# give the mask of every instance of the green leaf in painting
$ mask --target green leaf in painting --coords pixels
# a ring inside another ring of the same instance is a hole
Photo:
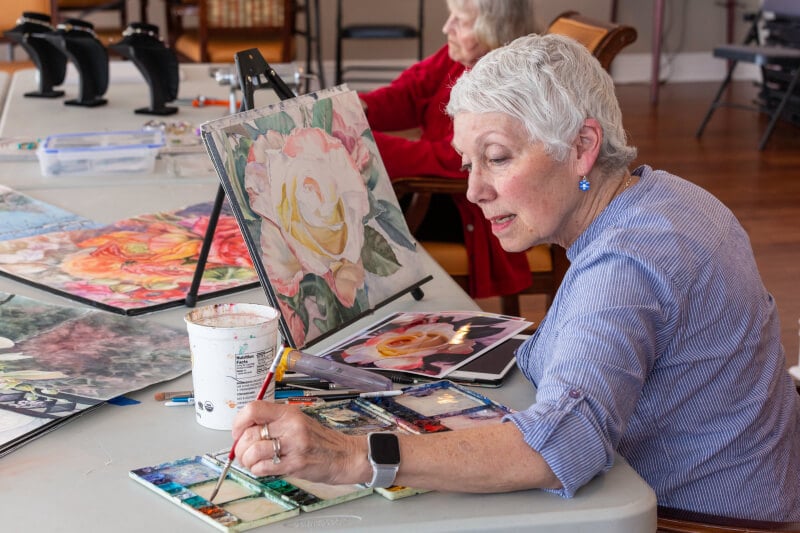
[[[401,246],[412,251],[416,249],[415,243],[409,237],[406,222],[403,214],[397,206],[385,200],[378,200],[379,208],[375,219],[380,226],[392,240]]]
[[[262,134],[268,131],[274,131],[286,135],[293,131],[297,127],[291,116],[284,111],[268,116],[256,118],[254,122],[260,133]]]
[[[365,226],[364,236],[365,240],[361,253],[362,262],[366,270],[381,277],[386,277],[396,272],[401,266],[392,248],[383,236],[376,230],[369,226]]]
[[[324,98],[316,102],[313,105],[312,127],[320,128],[330,135],[332,131],[333,109],[333,101],[329,98]]]

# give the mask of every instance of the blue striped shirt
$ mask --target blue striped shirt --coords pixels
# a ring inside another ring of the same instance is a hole
[[[654,489],[660,505],[733,517],[767,520],[800,520],[800,399],[787,372],[775,303],[761,281],[747,235],[732,213],[708,192],[680,178],[644,166],[635,171],[641,181],[614,199],[568,250],[571,266],[543,323],[518,352],[518,366],[537,389],[536,404],[510,417],[531,447],[541,453],[564,487],[559,493],[568,498],[593,477],[611,467],[617,450]]]

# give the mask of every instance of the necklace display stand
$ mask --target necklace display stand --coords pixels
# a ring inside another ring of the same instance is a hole
[[[53,88],[63,83],[66,73],[67,58],[58,48],[43,36],[54,31],[50,15],[34,12],[23,12],[22,16],[17,21],[17,25],[10,30],[4,32],[4,36],[14,43],[20,45],[34,63],[38,71],[39,87],[37,91],[24,93],[24,97],[55,98],[64,96],[64,91]]]
[[[77,19],[69,19],[58,25],[55,31],[43,35],[43,37],[57,47],[77,68],[80,80],[79,98],[65,101],[65,105],[73,105],[89,107],[94,107],[106,104],[107,100],[102,97],[108,89],[109,81],[109,62],[107,50],[97,38],[94,31],[94,26],[89,22]]]
[[[164,105],[177,98],[179,87],[179,73],[177,56],[173,50],[165,46],[164,42],[159,37],[159,30],[157,26],[144,23],[131,23],[122,34],[123,38],[120,42],[109,46],[109,49],[132,61],[145,79],[150,89],[150,106],[136,109],[134,113],[165,116],[174,114],[178,112],[178,108]]]

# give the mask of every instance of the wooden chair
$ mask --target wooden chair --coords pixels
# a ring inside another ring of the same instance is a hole
[[[14,43],[4,36],[2,32],[12,29],[17,25],[17,21],[24,12],[33,12],[51,15],[51,0],[4,0],[3,8],[0,12],[0,44],[8,47],[7,57],[8,61],[0,61],[0,70],[11,73],[17,70],[27,68],[35,68],[34,63],[23,53],[24,57],[16,58]]]
[[[54,24],[69,18],[86,20],[93,23],[98,40],[106,46],[121,40],[122,34],[128,23],[127,8],[127,0],[51,0],[53,5]],[[146,16],[148,0],[140,0],[140,19],[135,22],[147,22]],[[97,19],[94,15],[101,15],[103,19]],[[113,23],[111,17],[105,15],[113,15]]]
[[[170,44],[180,59],[193,62],[232,63],[236,52],[256,47],[268,63],[285,63],[293,60],[295,53],[294,41],[295,31],[295,2],[291,0],[171,0],[168,4],[168,28]],[[186,27],[183,19],[188,16],[196,17],[196,27]]]
[[[609,68],[612,61],[619,51],[636,40],[637,32],[633,27],[594,20],[573,11],[567,11],[554,19],[545,32],[567,35],[584,44],[598,59],[605,69]],[[538,245],[526,251],[531,273],[531,284],[527,289],[516,294],[500,296],[502,314],[520,316],[519,295],[524,294],[544,294],[549,307],[569,265],[564,248],[553,245]],[[466,194],[467,180],[457,180],[430,176],[393,178],[392,184],[399,199],[407,195],[407,206],[404,213],[412,233],[418,229],[425,216],[433,194]],[[464,244],[457,242],[423,241],[422,245],[455,281],[466,290],[469,283],[468,253]]]
[[[657,533],[756,533],[779,532],[800,532],[800,522],[779,522],[755,521],[697,513],[659,506],[657,513]]]

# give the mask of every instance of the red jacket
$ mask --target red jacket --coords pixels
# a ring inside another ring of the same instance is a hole
[[[361,95],[368,108],[367,115],[382,158],[390,177],[424,175],[466,180],[467,175],[461,168],[461,158],[452,147],[453,125],[445,110],[449,99],[451,87],[465,70],[463,65],[450,59],[446,45],[433,55],[411,66],[389,85]],[[470,278],[469,294],[475,299],[517,292],[531,285],[531,276],[526,256],[522,253],[510,253],[503,250],[480,209],[463,195],[454,195],[453,199],[460,213],[469,260]],[[420,127],[421,135],[420,140],[411,140],[379,132],[403,130]]]

